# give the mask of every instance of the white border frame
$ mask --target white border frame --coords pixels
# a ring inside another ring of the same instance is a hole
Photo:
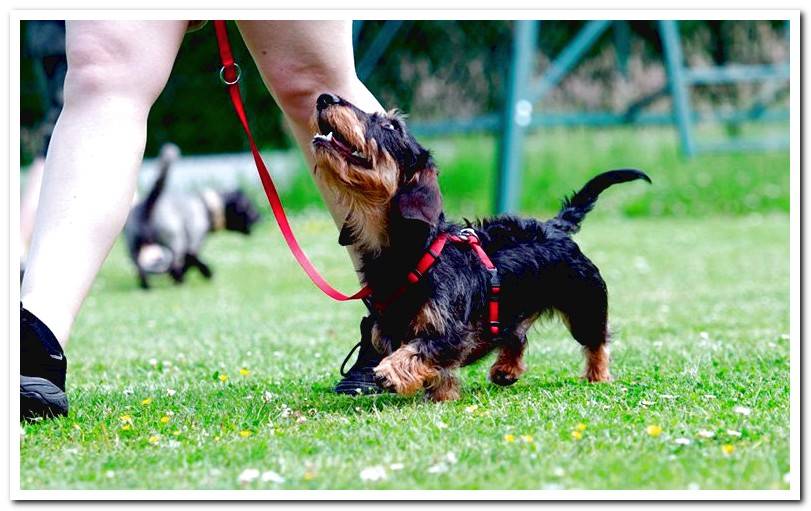
[[[284,10],[262,11],[189,9],[152,11],[136,10],[13,10],[8,18],[10,39],[9,134],[9,199],[10,234],[19,232],[19,170],[20,25],[20,20],[35,19],[345,19],[626,19],[752,19],[791,20],[790,47],[790,253],[790,467],[790,489],[786,490],[202,490],[20,490],[19,458],[20,448],[18,413],[11,413],[9,418],[10,464],[10,495],[13,500],[349,500],[477,500],[768,500],[800,500],[800,344],[801,340],[800,279],[800,114],[800,10],[718,10],[696,11],[662,10],[465,10]],[[19,372],[18,341],[9,343],[11,368],[9,380],[10,410],[19,410],[19,396],[14,391]],[[19,285],[9,285],[10,306],[9,339],[19,339],[18,313]],[[19,239],[10,235],[9,282],[16,282],[19,258]]]

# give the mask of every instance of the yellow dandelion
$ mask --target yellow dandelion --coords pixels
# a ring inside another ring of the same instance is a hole
[[[306,482],[307,481],[314,479],[316,475],[317,474],[313,471],[308,470],[303,474],[303,478]]]
[[[148,442],[153,445],[155,445],[159,442],[160,438],[160,436],[158,435],[153,435],[149,437]]]
[[[170,420],[170,417],[167,415],[165,415],[160,418],[160,422],[163,424],[167,424]]]
[[[239,370],[239,374],[244,377],[246,377],[250,375],[252,373],[246,368],[240,368]]]
[[[586,430],[587,429],[587,425],[583,423],[578,423],[575,428],[578,431],[582,432]]]
[[[123,423],[121,427],[122,430],[127,431],[131,430],[132,426],[130,423]]]
[[[657,437],[661,435],[662,431],[663,431],[661,427],[657,425],[650,425],[646,427],[646,433],[651,436],[653,437]]]
[[[175,436],[179,436],[181,433],[181,431],[180,430],[176,430],[171,433]]]
[[[729,456],[734,453],[735,449],[735,446],[731,444],[724,444],[722,447],[722,451],[725,456]]]
[[[476,404],[468,406],[465,408],[465,412],[470,414],[475,412],[478,408],[478,405],[474,405]]]
[[[581,440],[583,436],[582,432],[577,430],[573,430],[571,433],[571,435],[572,439],[577,440],[575,441]]]
[[[239,432],[239,436],[243,438],[245,438],[249,437],[253,434],[252,431],[248,430],[243,430]]]
[[[506,442],[511,443],[515,441],[515,436],[512,434],[505,434],[503,438]]]
[[[220,374],[218,377],[219,381],[223,383],[227,382],[229,377],[228,376],[227,374]]]
[[[132,418],[130,415],[126,414],[120,416],[120,421],[123,422],[132,422]]]
[[[147,406],[151,404],[152,402],[152,398],[146,398],[141,401],[141,403],[143,406]]]
[[[521,435],[521,440],[526,443],[533,443],[534,440],[532,436],[530,435]]]
[[[72,425],[73,429],[77,430],[81,430],[81,428],[79,424],[77,423],[75,423]]]

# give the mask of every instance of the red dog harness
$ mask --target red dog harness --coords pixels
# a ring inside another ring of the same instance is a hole
[[[226,24],[224,20],[213,21],[222,65],[220,72],[220,80],[227,86],[230,98],[238,118],[247,137],[262,185],[280,230],[292,254],[313,283],[327,295],[336,300],[343,301],[366,298],[372,295],[370,286],[365,286],[353,295],[346,295],[332,287],[318,272],[299,245],[287,218],[278,193],[254,140],[248,124],[247,115],[242,101],[238,83],[241,77],[241,71],[233,56],[227,34]],[[498,335],[500,331],[498,317],[498,298],[500,287],[497,270],[480,245],[478,237],[472,229],[464,229],[457,234],[442,233],[434,240],[413,271],[409,273],[407,282],[384,302],[379,302],[374,306],[380,313],[404,293],[410,285],[415,284],[433,265],[448,241],[469,244],[489,272],[490,278],[489,324],[491,334]]]
[[[488,308],[489,331],[494,336],[500,335],[499,306],[500,282],[497,269],[481,246],[479,238],[472,228],[464,228],[456,234],[442,233],[437,236],[428,248],[426,252],[419,260],[415,269],[408,274],[406,283],[384,301],[375,303],[374,307],[380,314],[407,291],[409,287],[417,283],[434,264],[439,257],[448,242],[468,245],[474,252],[489,273],[490,294]]]

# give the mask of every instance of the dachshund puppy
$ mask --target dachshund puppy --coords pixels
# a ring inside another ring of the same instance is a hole
[[[361,257],[363,278],[372,290],[372,343],[386,356],[374,369],[379,385],[405,396],[424,388],[429,398],[436,401],[456,399],[460,391],[455,369],[498,351],[489,373],[492,382],[503,386],[516,382],[526,369],[523,360],[527,330],[540,317],[556,311],[585,351],[585,378],[592,383],[610,381],[607,289],[597,267],[581,252],[572,237],[602,191],[616,183],[649,178],[643,172],[629,168],[599,174],[566,201],[556,217],[547,221],[505,215],[462,225],[448,221],[444,216],[436,166],[429,152],[409,134],[402,117],[395,112],[367,114],[337,95],[323,94],[317,99],[313,143],[316,178],[332,190],[349,211],[338,241],[355,246]],[[491,259],[496,271],[488,271],[473,242]],[[440,236],[459,241],[446,243],[439,254],[432,253]],[[423,271],[415,270],[427,256],[433,263]]]
[[[235,231],[248,235],[260,216],[248,197],[240,190],[224,193],[207,188],[196,194],[175,192],[163,194],[169,169],[180,156],[180,150],[173,144],[167,144],[161,150],[159,162],[160,168],[158,177],[145,199],[134,206],[129,215],[124,228],[124,234],[128,247],[130,257],[136,267],[140,286],[144,289],[149,289],[147,275],[169,273],[176,283],[181,283],[188,269],[195,267],[207,278],[211,278],[212,270],[200,259],[199,254],[206,237],[213,232],[223,230]]]

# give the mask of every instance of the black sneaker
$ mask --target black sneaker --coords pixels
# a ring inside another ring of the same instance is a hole
[[[21,306],[20,359],[20,411],[21,419],[32,419],[42,417],[63,416],[68,414],[68,402],[65,392],[66,366],[66,357],[56,338],[49,328],[35,316]]]
[[[377,384],[373,370],[384,357],[375,350],[371,340],[371,330],[374,322],[371,317],[364,317],[361,322],[361,341],[353,347],[341,366],[341,373],[343,378],[334,389],[337,394],[358,395],[383,393],[388,391]],[[345,365],[358,348],[360,348],[356,362],[348,371],[344,371]]]

